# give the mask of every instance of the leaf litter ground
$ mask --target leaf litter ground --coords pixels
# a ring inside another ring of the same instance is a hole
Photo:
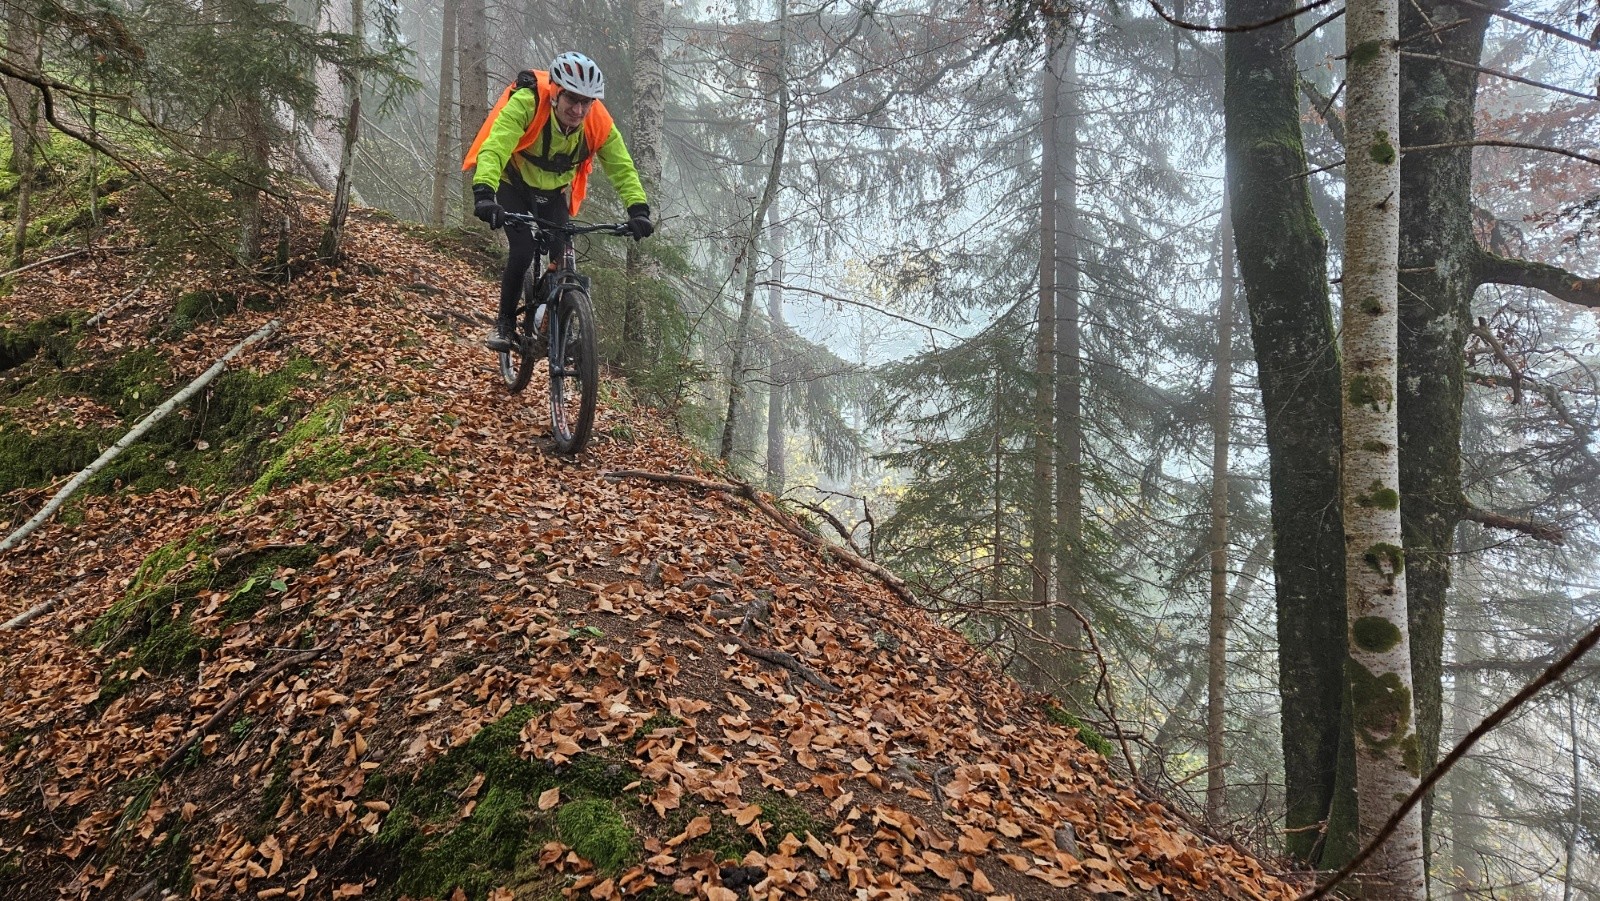
[[[11,322],[113,308],[107,323],[83,333],[76,351],[91,362],[155,346],[181,385],[271,316],[285,327],[241,364],[261,374],[310,361],[259,470],[215,491],[184,485],[89,495],[0,561],[0,618],[54,600],[54,610],[0,639],[0,873],[10,898],[106,897],[289,898],[397,897],[424,883],[440,897],[969,898],[1286,899],[1296,892],[1239,849],[1199,839],[1159,804],[1143,799],[963,639],[866,576],[816,552],[736,497],[606,474],[629,469],[720,478],[649,409],[602,405],[591,450],[574,461],[543,452],[547,400],[538,387],[508,397],[478,343],[492,285],[472,266],[385,222],[357,218],[342,268],[306,266],[262,306],[208,319],[166,341],[173,297],[226,286],[196,273],[150,279],[135,253],[102,253],[30,272],[13,293]],[[465,826],[492,818],[488,769],[450,788],[451,811],[418,817],[411,791],[510,716],[524,720],[509,748],[543,788],[511,804],[512,842],[538,837],[506,866],[407,876]],[[39,396],[20,416],[35,427],[113,421],[115,411],[84,396]],[[608,847],[574,813],[603,801],[622,829]],[[34,487],[5,498],[14,528],[50,495]],[[749,654],[741,642],[792,658],[789,668]],[[178,652],[149,647],[167,629]],[[260,680],[289,657],[306,661]]]

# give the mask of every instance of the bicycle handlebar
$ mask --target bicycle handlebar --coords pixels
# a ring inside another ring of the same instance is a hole
[[[531,214],[507,211],[503,214],[506,227],[536,227],[543,231],[570,237],[575,235],[595,233],[605,233],[617,236],[631,236],[632,232],[628,223],[585,224],[559,224],[535,216]]]

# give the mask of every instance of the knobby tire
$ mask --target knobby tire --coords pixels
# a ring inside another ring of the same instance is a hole
[[[553,443],[558,454],[576,454],[583,450],[590,438],[597,399],[599,377],[594,315],[589,296],[582,289],[568,288],[560,301],[560,323],[552,323],[552,337],[559,337],[561,347],[553,349],[553,358],[560,361],[560,366],[552,366],[550,373],[550,396]]]
[[[534,353],[533,340],[535,324],[534,317],[537,304],[538,281],[530,269],[523,286],[523,301],[519,308],[517,328],[513,338],[513,349],[499,353],[500,371],[508,390],[514,394],[523,391],[530,382],[537,364],[543,355]]]

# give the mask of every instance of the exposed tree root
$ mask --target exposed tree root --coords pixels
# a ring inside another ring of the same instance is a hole
[[[191,747],[226,718],[241,703],[269,680],[286,670],[316,659],[326,652],[330,646],[324,645],[281,660],[258,675],[248,684],[229,698],[204,722],[175,747],[156,770],[157,778],[163,778],[187,754]]]
[[[740,482],[720,482],[681,474],[661,473],[639,470],[618,470],[606,473],[605,477],[611,479],[631,478],[685,485],[735,495],[749,501],[776,523],[814,549],[832,555],[854,569],[872,576],[880,581],[906,603],[920,606],[915,596],[905,582],[892,572],[846,548],[830,544],[801,526],[748,484]]]

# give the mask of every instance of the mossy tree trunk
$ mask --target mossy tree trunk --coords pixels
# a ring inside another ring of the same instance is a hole
[[[1465,376],[1464,348],[1471,325],[1470,312],[1476,277],[1477,244],[1472,232],[1471,148],[1405,154],[1401,165],[1400,334],[1398,394],[1400,433],[1400,474],[1412,664],[1422,768],[1425,773],[1437,761],[1442,717],[1442,665],[1446,601],[1455,528],[1462,515],[1460,449]],[[1400,69],[1401,148],[1473,139],[1478,74],[1470,69],[1433,59],[1404,55]],[[1466,21],[1420,43],[1420,51],[1474,65],[1481,55],[1489,15],[1434,0],[1401,4],[1401,34],[1421,33],[1441,22]],[[1432,800],[1424,805],[1424,826],[1431,822]]]
[[[1401,535],[1398,414],[1396,403],[1400,205],[1398,0],[1353,0],[1347,5],[1346,226],[1342,315],[1342,504],[1346,549],[1346,599],[1349,622],[1349,686],[1355,745],[1356,781],[1361,841],[1370,843],[1420,781],[1420,750],[1415,725],[1404,553]],[[1421,901],[1426,895],[1421,814],[1415,807],[1373,856],[1361,883],[1364,897],[1389,901]]]
[[[361,79],[358,73],[349,68],[340,74],[347,105],[347,114],[343,125],[340,161],[329,220],[325,228],[319,250],[323,259],[333,261],[339,258],[343,229],[352,199],[354,151],[359,135],[361,116]],[[364,49],[364,0],[350,0],[350,30],[358,51]]]
[[[1344,553],[1338,503],[1339,367],[1328,290],[1325,236],[1316,219],[1304,173],[1307,167],[1299,116],[1296,67],[1287,46],[1296,32],[1287,19],[1277,24],[1227,34],[1225,41],[1225,144],[1240,281],[1248,308],[1264,409],[1271,498],[1288,852],[1308,864],[1332,864],[1353,855],[1353,794],[1339,797],[1340,820],[1321,830],[1335,806],[1337,775],[1349,735],[1341,742],[1345,652]],[[1282,16],[1295,7],[1286,0],[1228,0],[1225,17],[1230,25],[1248,25]]]

